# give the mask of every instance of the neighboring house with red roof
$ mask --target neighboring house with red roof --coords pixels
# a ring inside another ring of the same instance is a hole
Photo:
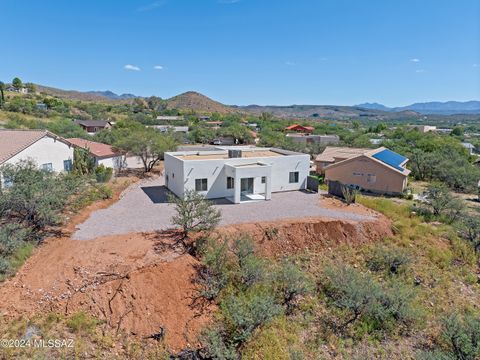
[[[0,166],[7,164],[15,164],[23,160],[32,160],[41,168],[50,171],[60,172],[65,171],[71,171],[73,163],[73,146],[64,139],[46,130],[18,130],[0,129]]]
[[[308,126],[303,126],[298,124],[295,124],[291,125],[286,128],[285,127],[285,131],[290,132],[295,132],[309,134],[313,133],[314,129],[314,127]]]
[[[95,166],[101,165],[112,168],[115,172],[125,167],[125,156],[120,152],[115,150],[112,146],[105,144],[84,139],[80,138],[70,138],[66,140],[74,146],[80,148],[86,149],[95,160]]]

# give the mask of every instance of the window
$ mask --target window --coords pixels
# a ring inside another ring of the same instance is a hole
[[[376,174],[367,174],[367,182],[370,183],[375,183],[376,181]]]
[[[41,169],[47,171],[53,171],[53,167],[52,163],[46,163],[41,165]]]
[[[299,181],[299,172],[290,172],[289,175],[289,183],[298,183]]]
[[[353,176],[364,176],[364,174],[362,173],[353,172]]]
[[[263,176],[261,178],[261,183],[264,184],[266,183],[266,178],[267,177]]]
[[[234,178],[232,177],[227,177],[227,189],[233,189],[234,187]]]
[[[207,191],[208,187],[208,179],[204,178],[205,179],[196,179],[195,182],[195,190],[198,191]]]
[[[72,172],[72,160],[64,160],[63,163],[64,167],[64,171],[70,172],[71,170]]]

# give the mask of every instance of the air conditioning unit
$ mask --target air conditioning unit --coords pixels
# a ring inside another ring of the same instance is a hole
[[[242,152],[241,150],[237,150],[231,149],[233,150],[228,150],[228,157],[231,158],[241,158],[242,156]]]

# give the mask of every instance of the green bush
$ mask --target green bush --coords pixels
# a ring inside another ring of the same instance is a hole
[[[256,329],[269,321],[276,316],[282,313],[282,309],[280,305],[276,303],[274,294],[270,291],[258,288],[256,288],[244,293],[230,294],[220,304],[221,311],[226,329],[232,342],[236,344],[240,344],[248,340]]]
[[[341,266],[327,268],[325,272],[326,277],[323,286],[328,303],[340,310],[339,317],[339,324],[333,324],[334,328],[340,333],[344,334],[349,327],[361,323],[368,333],[377,330],[389,331],[401,325],[408,327],[413,324],[418,315],[412,305],[413,293],[410,289],[397,282],[389,286],[382,286],[370,276],[348,267]]]
[[[25,241],[27,241],[30,235],[30,231],[23,227],[18,224],[10,223],[0,226],[0,256],[4,256],[3,257],[12,255]]]
[[[206,244],[202,258],[202,266],[200,269],[197,280],[201,286],[200,294],[205,298],[209,300],[215,299],[223,288],[226,286],[229,280],[229,268],[228,264],[227,243],[225,242],[220,243],[214,240],[209,239]]]
[[[238,273],[241,283],[248,287],[260,282],[264,280],[267,272],[267,262],[254,255],[254,249],[253,240],[247,236],[241,236],[233,241],[232,252],[234,253],[238,267]]]
[[[0,276],[4,276],[9,274],[11,269],[11,267],[10,263],[7,259],[0,257]]]
[[[468,312],[462,317],[457,313],[450,314],[442,320],[442,330],[439,341],[438,348],[427,351],[420,352],[416,358],[423,360],[438,359],[447,359],[474,360],[480,358],[480,317]]]
[[[372,256],[367,260],[367,267],[372,271],[378,272],[381,271],[387,271],[392,274],[396,274],[402,271],[411,263],[411,259],[404,250],[396,247],[394,248],[389,248],[385,246],[376,246],[373,250]]]
[[[104,183],[109,182],[112,177],[113,173],[113,169],[109,167],[106,167],[102,164],[95,168],[95,174],[97,182],[102,183]]]
[[[286,313],[291,314],[297,304],[298,299],[303,296],[305,296],[313,292],[314,288],[314,283],[305,273],[294,264],[285,260],[276,272],[275,275],[275,285],[277,292],[281,298],[281,302],[286,308]]]
[[[208,329],[202,333],[201,338],[202,343],[204,348],[203,351],[205,353],[203,358],[207,359],[207,358],[223,360],[236,360],[240,358],[233,344],[229,343],[224,334],[218,329]]]

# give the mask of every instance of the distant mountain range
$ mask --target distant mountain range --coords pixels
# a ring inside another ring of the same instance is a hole
[[[203,113],[252,113],[257,115],[266,112],[282,118],[325,118],[343,120],[360,117],[374,120],[411,119],[420,118],[427,114],[440,116],[462,114],[466,116],[475,116],[480,115],[480,101],[456,102],[458,101],[416,103],[408,106],[391,108],[378,103],[366,103],[353,106],[319,105],[292,105],[286,106],[264,105],[256,105],[240,106],[223,104],[195,91],[189,91],[165,100],[168,109],[188,110]],[[62,98],[85,101],[95,101],[113,103],[119,102],[128,103],[139,96],[129,93],[119,95],[111,91],[91,91],[83,92],[72,90],[65,90],[37,85],[38,91]]]
[[[465,114],[480,114],[480,101],[467,101],[465,102],[451,101],[445,102],[435,102],[415,103],[407,106],[390,108],[378,103],[364,103],[355,106],[360,107],[365,109],[376,110],[391,112],[407,111],[408,110],[417,112],[423,114],[437,114],[442,115]]]
[[[105,91],[89,91],[84,93],[89,94],[105,97],[114,100],[121,100],[130,99],[138,97],[139,96],[133,95],[135,94],[126,93],[119,95],[111,91],[107,90]]]

